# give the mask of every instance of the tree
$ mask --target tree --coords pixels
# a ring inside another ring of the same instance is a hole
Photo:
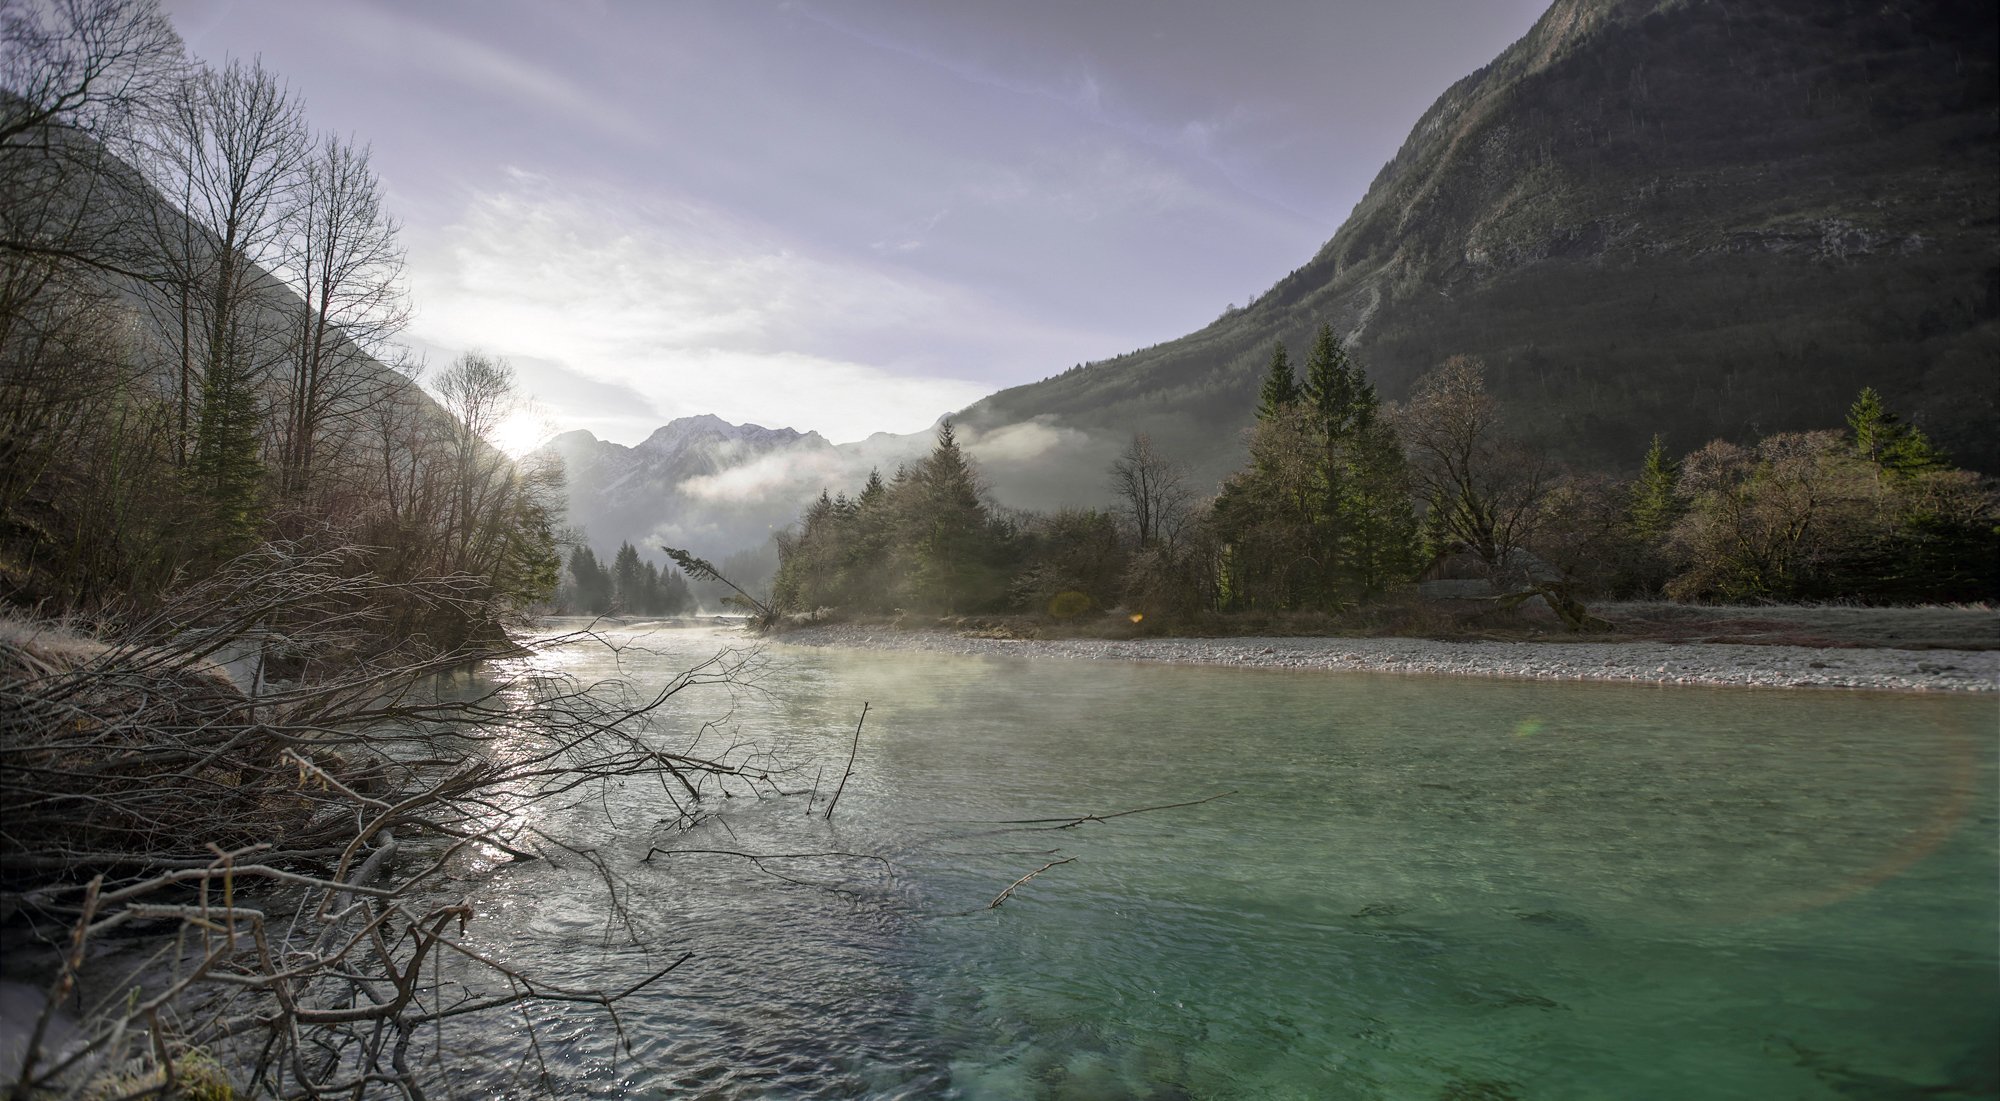
[[[1248,465],[1226,481],[1211,511],[1222,558],[1221,598],[1225,607],[1285,611],[1315,602],[1325,563],[1320,557],[1317,523],[1325,497],[1321,448],[1313,413],[1298,402],[1256,423],[1250,432]]]
[[[144,183],[120,162],[115,154],[128,151],[136,131],[179,79],[186,65],[181,42],[154,0],[5,0],[0,3],[0,195],[0,254],[15,263],[34,260],[78,264],[124,277],[144,279],[152,276],[151,260],[130,231],[131,216],[146,199]]]
[[[1673,552],[1680,568],[1667,587],[1675,599],[1794,600],[1837,595],[1838,564],[1864,547],[1878,486],[1871,467],[1832,432],[1780,433],[1763,439],[1752,449],[1716,440],[1688,457],[1682,479],[1690,507],[1672,531]]]
[[[1154,449],[1149,436],[1142,433],[1135,435],[1111,468],[1111,487],[1123,504],[1123,514],[1130,524],[1138,547],[1147,547],[1158,541],[1176,543],[1186,525],[1191,497],[1183,467],[1161,455]]]
[[[18,148],[45,144],[49,127],[101,136],[157,103],[183,61],[182,42],[153,0],[9,0],[0,6],[0,86],[8,93],[0,103],[0,149],[10,154]]]
[[[1369,399],[1365,421],[1353,431],[1340,453],[1342,491],[1335,504],[1334,517],[1341,533],[1334,558],[1340,582],[1363,596],[1374,595],[1411,580],[1419,570],[1418,522],[1412,503],[1408,470],[1401,442],[1393,425],[1374,419],[1373,387],[1365,387]]]
[[[328,135],[303,166],[296,223],[283,249],[284,268],[303,302],[284,378],[284,408],[279,426],[282,486],[289,495],[302,494],[313,481],[331,424],[350,422],[365,404],[385,397],[385,384],[375,360],[388,354],[389,342],[408,322],[407,304],[400,281],[404,256],[397,242],[398,225],[383,210],[379,183],[369,165],[367,149]]]
[[[572,551],[566,568],[574,587],[576,601],[574,611],[585,614],[600,615],[607,614],[612,610],[615,601],[614,584],[610,574],[605,571],[589,546],[580,543]]]
[[[1260,394],[1260,401],[1257,414],[1259,420],[1266,420],[1277,415],[1279,411],[1298,402],[1302,394],[1292,371],[1284,344],[1280,341],[1275,344],[1272,357]]]
[[[1118,604],[1122,598],[1122,585],[1127,566],[1126,553],[1113,516],[1092,509],[1061,509],[1052,514],[1033,518],[1024,537],[1029,545],[1025,565],[1013,584],[1015,599],[1032,611],[1064,620]]]
[[[1303,395],[1316,411],[1322,433],[1337,443],[1366,428],[1373,419],[1378,404],[1373,388],[1350,359],[1329,324],[1322,323],[1309,356]]]
[[[948,419],[941,423],[933,450],[910,474],[898,501],[902,544],[907,563],[901,579],[912,606],[948,612],[964,611],[994,602],[1003,589],[992,567],[994,539],[978,476],[958,445],[952,423]]]
[[[1501,431],[1496,403],[1486,391],[1483,363],[1467,356],[1453,356],[1418,380],[1411,398],[1396,412],[1396,426],[1407,449],[1411,471],[1429,512],[1428,521],[1446,540],[1477,555],[1490,570],[1499,570],[1531,537],[1551,477],[1545,452]]]
[[[1668,455],[1660,435],[1655,434],[1643,462],[1641,474],[1632,486],[1628,514],[1631,526],[1639,538],[1650,541],[1660,538],[1673,524],[1684,510],[1684,504],[1678,494],[1678,483],[1682,464]]]
[[[645,567],[632,543],[622,543],[614,558],[611,573],[614,596],[613,607],[622,614],[645,614],[655,601],[645,587]]]
[[[1906,423],[1884,406],[1878,392],[1871,387],[1865,387],[1847,412],[1847,422],[1853,434],[1855,449],[1861,457],[1891,472],[1907,475],[1929,470],[1947,469],[1949,465],[1933,447],[1921,431]]]
[[[155,206],[154,243],[166,266],[155,299],[176,354],[183,453],[201,429],[205,396],[255,388],[280,355],[282,334],[272,333],[267,311],[249,307],[279,264],[278,249],[293,212],[294,186],[308,148],[301,104],[262,63],[231,61],[220,72],[203,68],[183,78],[170,102],[151,157],[152,174],[176,209]]]

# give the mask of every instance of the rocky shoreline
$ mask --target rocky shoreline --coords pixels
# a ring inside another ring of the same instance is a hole
[[[1815,647],[1710,643],[1542,641],[1516,642],[1324,637],[1017,640],[984,637],[941,630],[903,630],[889,627],[836,625],[798,628],[771,637],[778,644],[880,651],[922,651],[977,656],[1008,656],[1340,671],[1775,688],[1818,688],[1937,692],[1993,692],[2000,688],[2000,651]]]

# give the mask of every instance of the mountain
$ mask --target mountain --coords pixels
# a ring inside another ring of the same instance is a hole
[[[773,486],[791,483],[794,472],[837,461],[832,445],[816,433],[731,424],[712,414],[675,419],[632,447],[598,439],[585,430],[570,431],[554,438],[542,448],[561,459],[568,480],[569,524],[583,530],[596,550],[609,553],[628,540],[655,558],[661,542],[712,556],[765,543],[770,533],[795,519],[804,501],[799,492],[772,493]]]
[[[1996,139],[1996,24],[1991,5],[1939,0],[1557,0],[1525,37],[1436,100],[1330,242],[1256,301],[1183,338],[992,395],[963,412],[963,424],[983,429],[1029,421],[1118,437],[1143,429],[1210,478],[1236,466],[1274,340],[1302,354],[1319,324],[1330,322],[1390,399],[1404,394],[1415,376],[1454,353],[1480,356],[1510,415],[1573,459],[1611,469],[1635,467],[1653,431],[1684,451],[1713,438],[1836,424],[1859,388],[1871,384],[1964,464],[2000,471],[1994,367],[2000,360],[2000,146]]]
[[[713,414],[675,419],[632,448],[602,440],[581,429],[559,435],[543,446],[539,455],[559,459],[565,471],[569,504],[567,524],[582,530],[595,550],[606,554],[627,540],[658,561],[660,544],[687,548],[718,561],[727,554],[765,549],[771,534],[793,523],[819,494],[858,494],[872,469],[890,478],[899,466],[917,461],[933,447],[936,428],[913,434],[877,433],[861,441],[833,445],[816,433],[728,423]],[[959,435],[995,505],[1046,510],[1066,504],[1103,504],[1109,495],[1105,472],[1123,441],[1059,426],[1044,417],[983,430],[967,429]]]

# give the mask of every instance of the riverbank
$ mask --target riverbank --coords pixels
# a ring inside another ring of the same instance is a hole
[[[1649,641],[1444,641],[1408,638],[1272,637],[1105,639],[1001,639],[944,630],[909,630],[880,626],[833,625],[805,627],[770,636],[778,644],[880,651],[918,651],[980,656],[1008,656],[1338,671],[1778,688],[1827,688],[1902,691],[1992,692],[2000,688],[2000,652],[1987,650],[1862,648]]]

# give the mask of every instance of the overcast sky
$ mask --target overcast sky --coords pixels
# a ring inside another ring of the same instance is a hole
[[[911,432],[991,391],[1188,333],[1302,263],[1331,235],[1421,113],[1449,83],[1483,65],[1531,27],[1545,0],[973,0],[467,0],[460,2],[165,0],[192,52],[210,62],[259,55],[304,97],[312,124],[365,140],[404,230],[416,316],[407,336],[437,370],[467,347],[509,357],[553,424],[632,444],[669,419],[701,412],[853,440],[875,431]]]

